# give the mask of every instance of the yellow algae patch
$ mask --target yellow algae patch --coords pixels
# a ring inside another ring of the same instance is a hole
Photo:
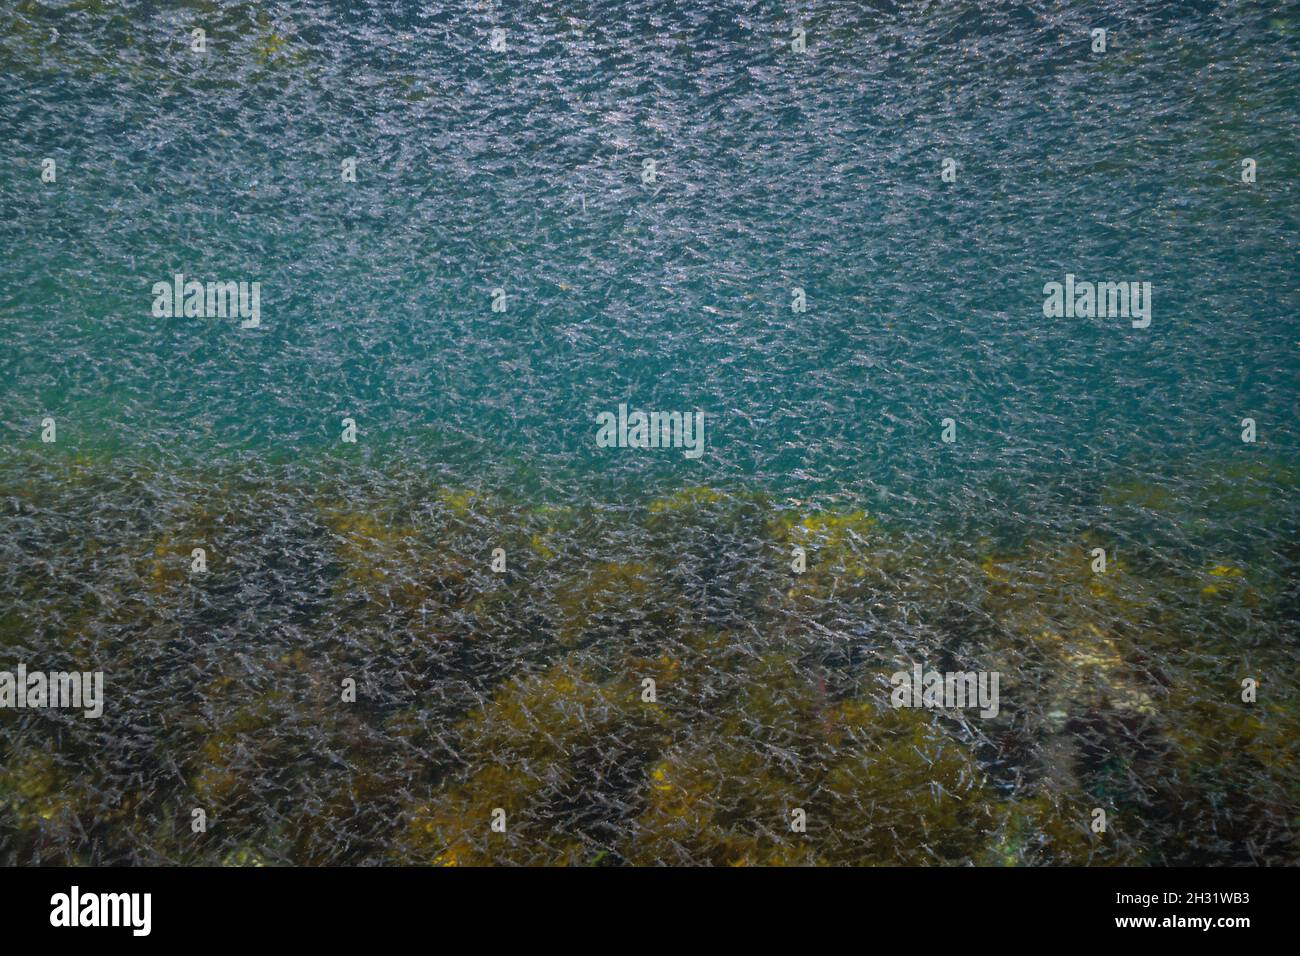
[[[257,868],[266,866],[265,862],[261,856],[251,849],[244,847],[229,853],[221,860],[221,865],[227,867],[252,867]]]
[[[808,865],[817,862],[816,851],[805,835],[790,831],[790,810],[804,805],[798,788],[768,772],[763,757],[750,746],[743,745],[719,751],[700,749],[667,755],[648,772],[644,797],[646,808],[638,818],[623,855],[635,865],[650,865],[689,859],[720,866],[773,865]]]
[[[442,603],[462,597],[461,587],[472,572],[473,558],[441,547],[422,530],[407,525],[388,525],[368,514],[335,510],[322,512],[323,521],[333,534],[333,544],[341,569],[336,588],[358,588],[373,603],[384,606],[396,605],[412,608],[426,604],[431,598]]]
[[[939,728],[927,713],[914,710],[853,707],[842,710],[836,718],[860,747],[839,761],[822,782],[821,790],[808,813],[824,815],[837,839],[821,850],[832,862],[924,864],[961,859],[978,854],[993,820],[978,765],[962,743]]]
[[[737,713],[728,717],[723,725],[725,734],[742,734],[756,722],[762,724],[764,739],[771,743],[778,736],[785,743],[811,744],[821,733],[824,711],[828,705],[812,680],[805,674],[797,670],[792,659],[782,654],[768,654],[749,667],[744,686],[737,702]]]
[[[876,525],[876,520],[862,510],[843,512],[819,512],[801,518],[797,513],[787,513],[778,518],[774,525],[776,531],[797,539],[802,538],[824,539],[828,542],[837,544],[855,535],[864,540]]]
[[[148,563],[147,577],[154,593],[162,593],[172,586],[182,582],[186,579],[191,560],[192,547],[187,547],[185,542],[177,541],[171,534],[167,534],[156,546],[152,557]]]
[[[545,544],[545,539],[541,533],[534,533],[531,538],[530,544],[533,551],[545,560],[552,560],[556,555],[554,551]],[[554,529],[548,529],[548,534],[553,533]]]
[[[1128,572],[1122,562],[1112,558],[1105,573],[1095,573],[1089,551],[1072,543],[1062,542],[1058,547],[1044,544],[1023,555],[1012,558],[986,558],[981,566],[990,582],[983,604],[985,609],[1013,631],[1029,635],[1049,627],[1053,630],[1081,630],[1091,621],[1131,620],[1159,599],[1159,588],[1149,581]]]
[[[594,785],[593,774],[610,775],[612,766],[592,767],[591,741],[617,741],[627,760],[661,748],[668,738],[663,708],[642,706],[633,677],[597,683],[580,667],[560,663],[540,676],[511,681],[485,706],[471,713],[456,729],[463,756],[475,770],[409,810],[409,824],[398,844],[399,859],[446,865],[477,865],[490,862],[581,862],[586,851],[568,828],[545,821],[548,804],[571,792],[582,792]],[[510,839],[490,831],[491,815],[497,807],[505,811]]]
[[[202,505],[196,505],[180,518],[176,525],[165,531],[155,545],[152,555],[146,559],[143,574],[154,594],[162,594],[175,585],[188,581],[192,575],[193,553],[195,548],[204,548],[206,569],[210,573],[217,558],[211,543],[216,531],[218,516]]]
[[[553,758],[566,757],[575,741],[616,731],[627,734],[646,729],[667,719],[661,708],[647,708],[640,705],[639,674],[604,683],[595,683],[582,669],[561,663],[538,677],[514,681],[503,688],[484,708],[474,711],[458,729],[470,752],[480,752],[494,759]]]
[[[669,497],[653,501],[649,506],[649,512],[653,515],[692,509],[701,505],[717,503],[725,499],[721,493],[707,487],[701,486],[688,488],[682,490]]]
[[[982,571],[993,580],[1000,583],[1009,583],[1011,579],[1011,569],[1014,562],[1005,558],[999,558],[993,555],[988,555],[980,564]]]
[[[1078,800],[1051,793],[1044,792],[997,807],[996,814],[1000,821],[992,832],[989,844],[978,859],[981,864],[995,866],[1046,865],[1138,865],[1143,862],[1136,850],[1128,844],[1116,839],[1115,834],[1122,833],[1123,816],[1111,814],[1107,824],[1110,836],[1092,833],[1092,806]]]
[[[269,32],[266,36],[262,37],[255,49],[259,61],[265,63],[275,55],[287,47],[285,39],[273,32]]]
[[[1273,781],[1292,779],[1300,772],[1300,756],[1295,745],[1300,736],[1300,716],[1293,702],[1245,704],[1240,699],[1241,687],[1233,682],[1223,686],[1221,701],[1203,695],[1203,688],[1189,685],[1179,691],[1170,708],[1180,719],[1172,724],[1168,734],[1180,764],[1194,766],[1218,779],[1240,779],[1264,782],[1260,768],[1268,768]],[[1263,678],[1260,687],[1267,686]]]
[[[191,764],[191,785],[199,798],[219,804],[246,791],[247,781],[242,778],[241,760],[254,749],[263,759],[277,750],[276,738],[268,732],[279,724],[277,710],[290,699],[283,692],[271,692],[237,711],[219,726],[213,734],[204,741],[195,760]]]
[[[326,514],[326,523],[338,538],[337,551],[345,566],[347,575],[361,582],[383,579],[407,566],[405,562],[415,560],[422,550],[413,529],[387,527],[368,514],[341,512]]]
[[[37,821],[50,821],[72,808],[73,800],[65,791],[65,783],[52,756],[48,754],[39,754],[23,762],[0,768],[0,808],[8,808],[22,828],[38,825]]]
[[[882,548],[876,520],[862,510],[840,512],[830,511],[804,515],[792,512],[783,513],[768,525],[769,535],[789,549],[796,545],[807,549],[807,570],[797,582],[801,589],[826,584],[829,576],[845,575],[857,579],[879,574],[888,549]]]
[[[1208,570],[1208,576],[1215,580],[1201,587],[1202,596],[1230,595],[1244,591],[1248,599],[1253,602],[1258,600],[1258,595],[1250,589],[1245,580],[1245,572],[1237,566],[1219,564]]]
[[[484,865],[499,861],[511,849],[503,834],[491,830],[494,811],[504,809],[507,832],[523,825],[519,818],[543,783],[515,769],[499,765],[490,765],[478,771],[462,784],[449,789],[411,811],[407,828],[397,848],[400,858],[407,862],[427,862],[437,866]]]
[[[449,489],[441,489],[437,495],[437,500],[448,507],[457,517],[465,518],[471,515],[478,498],[478,493],[473,490],[454,491]]]
[[[666,594],[651,597],[655,582],[651,565],[640,562],[624,563],[610,562],[579,573],[559,590],[556,600],[563,617],[561,632],[562,641],[572,642],[593,627],[602,624],[643,620],[648,614],[662,611]]]
[[[642,669],[635,672],[640,676],[646,676],[654,678],[659,685],[665,684],[676,678],[679,674],[681,666],[681,661],[672,658],[665,654],[659,658],[646,663]]]

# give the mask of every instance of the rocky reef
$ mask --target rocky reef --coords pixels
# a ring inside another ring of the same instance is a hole
[[[152,471],[137,461],[57,459],[12,458],[0,475],[0,666],[103,671],[107,693],[102,719],[63,709],[0,709],[0,860],[9,863],[740,865],[960,865],[1296,863],[1300,816],[1294,555],[1267,548],[1141,548],[1131,522],[1186,499],[1118,482],[1097,491],[1097,512],[1113,520],[1063,533],[977,541],[901,526],[852,503],[790,503],[761,494],[695,487],[641,502],[524,504],[492,491],[342,464],[324,478],[276,465],[203,473]],[[944,672],[997,672],[1001,679],[997,716],[952,707],[896,708],[890,676],[920,663]],[[1263,482],[1207,501],[1206,508],[1286,508]],[[1094,548],[1111,549],[1104,572],[1094,567]],[[204,548],[207,566],[195,571],[192,549]]]

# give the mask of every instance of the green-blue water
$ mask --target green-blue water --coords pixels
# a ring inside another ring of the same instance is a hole
[[[101,3],[12,3],[0,21],[0,666],[105,669],[110,706],[97,724],[60,712],[0,712],[0,859],[302,862],[1295,862],[1300,796],[1294,753],[1300,511],[1297,502],[1300,17],[1282,5],[1242,3],[647,4]],[[1004,712],[993,733],[929,712],[902,726],[879,679],[913,660],[1003,670]],[[706,453],[597,448],[595,415],[619,407],[705,413]],[[151,287],[173,277],[261,282],[261,328],[230,318],[155,318]],[[1045,318],[1045,282],[1150,281],[1151,326],[1121,318]],[[862,766],[861,754],[915,735],[958,762]],[[494,845],[483,821],[496,805],[521,822]],[[1109,841],[1086,829],[1096,805],[1119,820]],[[918,806],[935,779],[967,800]],[[187,826],[196,805],[220,821],[202,841]],[[784,833],[789,806],[808,806],[809,834]],[[896,807],[895,841],[864,807]],[[662,703],[647,711],[639,682],[657,674]],[[1258,703],[1239,700],[1241,678],[1263,675]],[[1094,546],[1112,556],[1107,579],[1088,570]],[[187,572],[194,546],[210,551],[206,576]],[[347,676],[363,686],[357,705],[337,701]],[[795,544],[810,554],[805,576],[789,571]],[[492,548],[506,548],[508,573],[490,569]]]

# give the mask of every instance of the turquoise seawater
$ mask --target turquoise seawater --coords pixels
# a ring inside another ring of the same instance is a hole
[[[1273,3],[322,3],[17,3],[0,12],[0,665],[105,671],[108,707],[97,723],[65,711],[0,711],[0,858],[8,862],[1295,862],[1300,811],[1297,686],[1300,165],[1300,15]],[[892,710],[884,677],[915,662],[1002,671],[1001,718]],[[705,414],[705,453],[597,447],[596,415],[619,407]],[[260,328],[224,318],[154,316],[152,287],[173,277],[262,283]],[[1151,282],[1151,320],[1044,316],[1045,282]],[[495,843],[485,821],[501,805],[515,822]],[[1094,806],[1118,820],[1109,836],[1088,830]],[[215,821],[203,840],[189,832],[194,806]],[[808,834],[786,832],[794,806],[808,808]],[[192,547],[207,549],[209,571],[190,573]],[[1239,699],[1246,677],[1262,681],[1256,703]],[[1096,546],[1112,561],[1104,577],[1089,569]],[[641,701],[644,678],[658,680],[660,703]]]

